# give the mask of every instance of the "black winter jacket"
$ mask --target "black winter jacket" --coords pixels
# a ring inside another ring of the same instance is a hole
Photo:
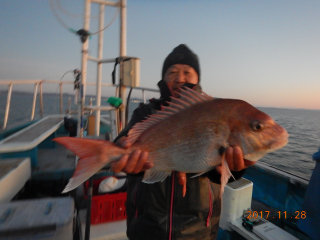
[[[127,213],[127,234],[130,240],[177,240],[194,239],[212,240],[216,239],[219,227],[219,222],[221,207],[221,199],[219,198],[220,188],[220,174],[213,170],[197,178],[190,178],[193,174],[187,174],[187,189],[185,197],[182,196],[182,186],[179,185],[176,172],[175,172],[163,182],[159,182],[152,184],[146,184],[142,182],[143,174],[128,174],[128,184],[126,209]],[[150,115],[161,109],[161,105],[166,104],[171,94],[165,82],[162,79],[158,84],[161,94],[161,99],[151,99],[149,104],[141,104],[134,112],[130,121],[126,127],[115,140],[116,142],[121,136],[126,136],[133,125]],[[231,172],[236,179],[240,178],[245,171]]]

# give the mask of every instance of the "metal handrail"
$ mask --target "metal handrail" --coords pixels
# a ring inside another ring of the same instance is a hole
[[[2,130],[6,129],[10,110],[11,99],[13,87],[13,85],[30,85],[34,84],[32,107],[30,121],[34,119],[38,91],[39,89],[40,109],[40,117],[43,118],[43,84],[59,84],[60,104],[60,114],[63,114],[63,85],[66,84],[73,85],[74,83],[73,81],[51,80],[37,79],[35,80],[0,80],[0,85],[8,86],[6,106]],[[135,90],[141,90],[144,103],[146,102],[145,91],[152,92],[159,92],[159,90],[147,88],[140,87],[136,87]],[[90,105],[91,106],[85,106],[85,108],[94,111],[103,109],[98,107]],[[118,85],[109,84],[105,83],[101,83],[101,86],[108,87],[118,87]],[[97,85],[95,83],[87,82],[86,85],[91,86]]]
[[[60,114],[62,114],[62,100],[63,90],[62,85],[65,84],[73,84],[73,82],[68,81],[48,80],[44,80],[41,79],[37,80],[2,80],[0,81],[0,85],[8,85],[8,89],[6,107],[5,111],[4,122],[2,128],[3,131],[7,126],[10,109],[11,100],[13,85],[29,85],[34,84],[32,107],[30,121],[34,120],[35,111],[37,96],[38,89],[39,89],[40,101],[40,113],[41,119],[43,116],[43,83],[56,83],[60,85]]]

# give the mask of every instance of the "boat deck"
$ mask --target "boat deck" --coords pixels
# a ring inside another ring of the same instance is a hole
[[[72,174],[75,168],[76,164],[76,155],[69,150],[64,147],[64,146],[57,143],[55,148],[38,148],[38,164],[33,170],[33,175],[44,175],[50,173],[57,173],[62,171],[66,171]],[[99,137],[87,136],[87,138],[104,139],[105,136],[102,133]],[[59,134],[55,137],[64,137],[67,135]]]
[[[63,146],[59,144],[57,144],[55,148],[45,149],[38,149],[38,165],[34,170],[34,172],[38,172],[57,171],[63,169],[74,169],[75,167],[75,155],[73,154]]]

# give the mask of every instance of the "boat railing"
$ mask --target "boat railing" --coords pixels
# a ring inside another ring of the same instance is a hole
[[[269,164],[265,162],[260,161],[253,165],[253,167],[257,167],[261,169],[263,169],[270,172],[270,171],[276,174],[286,178],[289,179],[290,183],[293,184],[301,184],[307,186],[309,183],[309,179],[307,179],[303,177],[293,173],[280,168]]]
[[[43,89],[43,85],[56,84],[59,88],[60,110],[60,114],[69,113],[69,114],[73,113],[74,114],[78,112],[71,109],[71,100],[69,99],[68,105],[68,110],[64,111],[63,100],[63,93],[71,93],[64,90],[64,86],[67,85],[74,86],[74,81],[58,80],[52,80],[36,79],[34,80],[0,80],[0,86],[7,86],[7,97],[6,102],[3,123],[1,127],[0,125],[1,130],[5,130],[7,128],[9,116],[11,100],[14,85],[27,85],[31,86],[34,85],[33,94],[33,98],[31,112],[30,121],[33,121],[35,116],[35,112],[37,100],[37,95],[39,98],[40,118],[44,118],[43,109],[43,96],[44,92]],[[146,92],[159,92],[158,90],[154,89],[138,87],[133,88],[142,92],[142,97],[145,104],[146,101]],[[118,85],[109,84],[105,83],[101,83],[101,87],[110,87],[114,88],[115,96],[117,96],[117,92]],[[92,107],[87,107],[91,113],[93,111],[101,110],[101,108],[95,108],[92,104],[92,99],[90,99],[89,105]],[[86,82],[85,86],[95,86],[97,83]]]

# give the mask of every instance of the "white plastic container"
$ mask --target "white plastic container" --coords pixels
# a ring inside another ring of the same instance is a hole
[[[29,240],[37,239],[38,240],[51,240],[55,239],[64,240],[72,240],[73,236],[74,203],[73,199],[69,197],[61,197],[57,198],[49,198],[29,200],[16,201],[8,203],[0,203],[0,240],[20,240],[24,239]]]
[[[236,220],[242,217],[244,210],[250,208],[251,206],[253,183],[245,178],[242,178],[237,181],[227,184],[224,190],[223,198],[222,209],[219,225],[222,229],[232,231],[230,224],[231,222]]]

